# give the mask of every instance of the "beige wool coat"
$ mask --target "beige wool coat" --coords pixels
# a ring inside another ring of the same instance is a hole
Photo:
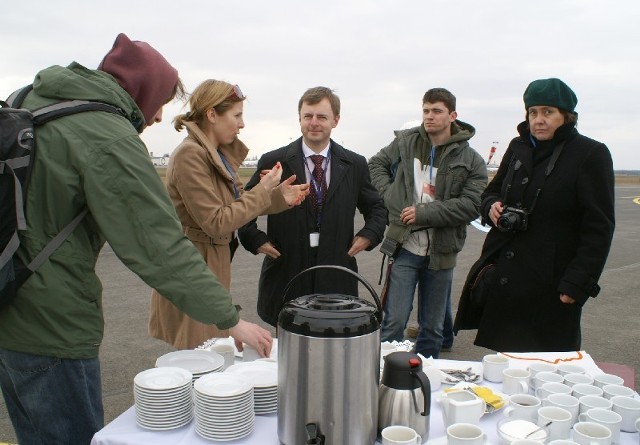
[[[187,122],[188,135],[172,154],[167,169],[166,186],[183,228],[184,233],[201,253],[209,268],[215,273],[222,285],[229,289],[231,280],[231,255],[230,246],[235,230],[260,215],[279,212],[289,208],[279,190],[268,191],[260,184],[246,192],[237,175],[237,171],[249,150],[238,138],[231,145],[222,145],[220,149],[234,173],[233,178],[223,163],[217,150],[195,123]],[[151,336],[165,341],[180,349],[193,349],[212,337],[228,337],[228,330],[220,330],[214,325],[208,325],[198,322],[182,312],[154,289],[150,308],[149,331]],[[240,197],[235,199],[234,180]]]

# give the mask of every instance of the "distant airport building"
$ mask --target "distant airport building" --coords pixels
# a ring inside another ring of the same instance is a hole
[[[161,157],[154,156],[152,151],[151,153],[150,151],[150,159],[151,159],[154,166],[166,166],[168,163],[170,155],[169,154],[165,154]]]

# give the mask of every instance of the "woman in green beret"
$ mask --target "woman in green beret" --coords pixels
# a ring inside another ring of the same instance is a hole
[[[610,152],[604,144],[579,134],[577,128],[577,97],[570,87],[558,78],[534,80],[524,92],[525,121],[518,125],[519,136],[511,141],[495,176],[484,192],[480,211],[485,223],[492,227],[486,238],[480,258],[471,268],[459,304],[454,330],[479,329],[474,344],[502,352],[566,351],[579,350],[581,346],[580,322],[582,307],[590,297],[596,297],[600,290],[598,281],[608,255],[614,231],[614,175]]]

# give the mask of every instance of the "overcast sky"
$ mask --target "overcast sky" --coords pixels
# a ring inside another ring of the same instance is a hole
[[[332,136],[338,143],[369,157],[392,141],[394,131],[406,122],[421,118],[421,97],[428,88],[445,87],[457,96],[459,118],[477,128],[471,145],[486,158],[495,141],[499,159],[516,132],[515,127],[524,117],[523,93],[530,80],[559,76],[578,94],[579,132],[609,145],[616,169],[640,169],[637,132],[640,127],[640,2],[636,0],[432,0],[342,1],[272,0],[180,1],[112,0],[108,1],[35,0],[2,2],[0,36],[0,96],[5,97],[13,90],[32,81],[36,71],[53,64],[66,65],[74,61],[94,69],[122,31],[132,39],[148,41],[177,68],[189,91],[207,77],[238,83],[248,97],[244,107],[246,128],[239,135],[251,150],[248,156],[258,156],[299,137],[297,101],[306,88],[321,85],[335,89],[342,100],[341,119]],[[147,129],[142,135],[150,151],[157,155],[171,153],[185,135],[174,130],[170,120],[181,111],[181,104],[167,105],[163,122]]]

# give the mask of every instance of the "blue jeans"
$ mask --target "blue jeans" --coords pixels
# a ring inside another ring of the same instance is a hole
[[[404,333],[413,305],[413,301],[416,285],[418,289],[418,317],[419,331],[415,346],[415,351],[427,357],[431,356],[437,359],[443,343],[443,330],[446,312],[450,305],[450,298],[453,273],[453,269],[437,270],[428,269],[429,256],[417,256],[402,248],[393,263],[389,278],[389,284],[381,332],[381,341],[403,341]]]
[[[452,348],[454,340],[453,323],[453,319],[451,303],[451,286],[449,292],[447,299],[445,318],[443,328],[443,337],[442,348]]]
[[[19,445],[63,445],[74,444],[89,445],[94,434],[104,426],[99,359],[62,359],[54,357],[35,355],[0,349],[0,386],[18,441]]]

